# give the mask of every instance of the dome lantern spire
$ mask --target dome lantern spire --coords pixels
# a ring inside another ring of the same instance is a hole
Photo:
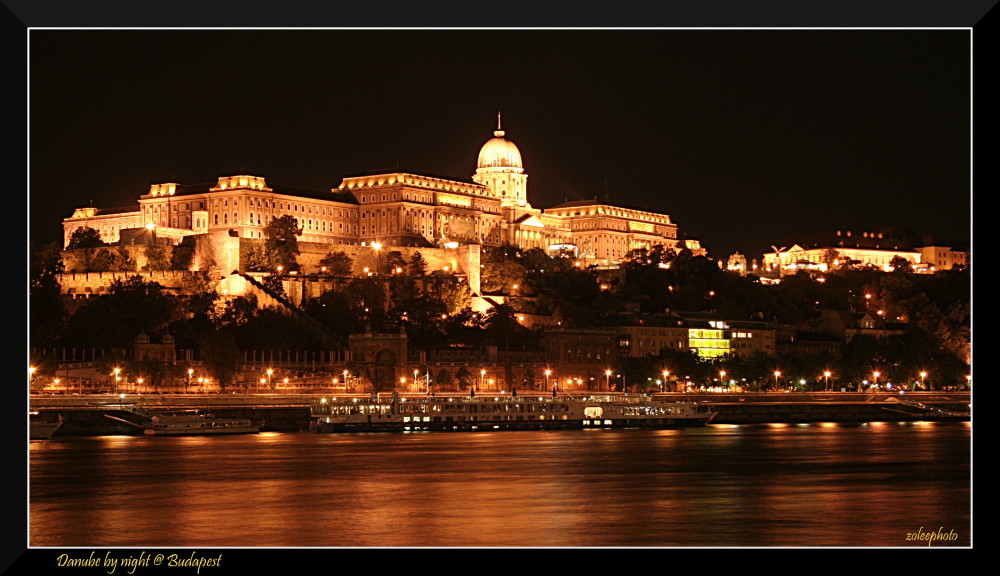
[[[496,127],[493,137],[484,144],[479,153],[476,172],[472,180],[489,187],[489,195],[501,199],[501,205],[508,207],[527,206],[526,193],[526,178],[520,152],[516,145],[505,138],[505,132],[502,127],[502,114],[498,110]]]

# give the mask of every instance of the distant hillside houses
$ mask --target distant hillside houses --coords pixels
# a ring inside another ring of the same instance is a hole
[[[796,239],[786,247],[771,246],[775,251],[764,254],[763,273],[773,275],[794,274],[801,270],[822,272],[843,267],[862,268],[873,268],[887,272],[893,271],[893,259],[898,257],[907,261],[914,273],[933,273],[944,270],[963,269],[969,266],[970,251],[965,244],[953,242],[945,242],[930,235],[917,235],[907,228],[899,226],[880,229],[872,232],[835,231],[836,233]]]

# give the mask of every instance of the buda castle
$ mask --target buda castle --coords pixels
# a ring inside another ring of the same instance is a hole
[[[476,171],[467,181],[396,170],[344,177],[339,187],[324,191],[304,190],[267,182],[262,176],[244,174],[219,177],[214,184],[193,185],[171,182],[153,184],[138,200],[137,209],[112,210],[90,207],[80,208],[63,221],[65,247],[78,227],[94,228],[108,244],[179,244],[186,236],[209,235],[261,239],[273,218],[292,215],[302,230],[299,242],[339,245],[430,248],[513,245],[522,249],[569,250],[586,265],[615,266],[630,250],[661,245],[667,249],[687,248],[697,255],[706,254],[696,240],[686,239],[678,247],[678,227],[667,214],[627,208],[593,200],[572,201],[540,210],[528,203],[528,178],[519,148],[507,138],[498,114],[497,128],[479,151]]]

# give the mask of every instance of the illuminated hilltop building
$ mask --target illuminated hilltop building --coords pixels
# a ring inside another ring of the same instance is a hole
[[[522,248],[571,249],[588,264],[615,265],[631,250],[661,245],[670,249],[678,247],[677,227],[666,214],[625,208],[593,200],[569,202],[546,209],[535,208],[528,202],[527,177],[518,147],[506,137],[498,119],[497,129],[479,152],[476,170],[469,182],[409,172],[381,172],[345,177],[338,188],[320,192],[272,185],[259,175],[221,176],[214,185],[188,185],[172,182],[154,184],[138,200],[138,209],[103,210],[91,207],[81,208],[63,222],[65,246],[79,227],[94,227],[107,243],[179,243],[184,236],[209,235],[263,239],[265,228],[273,219],[287,214],[295,217],[303,231],[300,242],[368,246],[372,245],[450,248],[462,245],[498,246],[506,243]],[[686,246],[696,254],[705,254],[697,241],[686,239]]]
[[[890,227],[871,232],[837,231],[835,235],[821,234],[801,239],[786,248],[774,248],[773,252],[764,254],[764,270],[782,275],[794,274],[801,270],[821,272],[845,266],[874,269],[889,272],[893,269],[892,263],[894,258],[903,258],[915,273],[931,273],[946,270],[968,268],[970,251],[961,249],[953,243],[944,243],[929,235],[918,236],[905,227]]]

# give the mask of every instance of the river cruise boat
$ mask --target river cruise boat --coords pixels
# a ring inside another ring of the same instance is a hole
[[[152,415],[149,423],[145,425],[144,434],[162,436],[209,435],[238,434],[254,434],[259,432],[262,424],[243,418],[219,418],[212,414],[199,409],[158,412]]]
[[[691,426],[703,426],[709,424],[716,415],[708,406],[694,402],[673,402],[655,401],[643,396],[623,395],[625,396],[599,395],[585,398],[581,401],[584,405],[584,414],[583,427],[588,428],[673,428]]]
[[[505,395],[491,396],[402,398],[394,393],[388,396],[373,395],[369,398],[322,399],[311,407],[310,431],[317,432],[441,431],[518,430],[645,427],[662,428],[708,424],[716,414],[695,403],[658,402],[642,397],[597,397],[587,398]]]

